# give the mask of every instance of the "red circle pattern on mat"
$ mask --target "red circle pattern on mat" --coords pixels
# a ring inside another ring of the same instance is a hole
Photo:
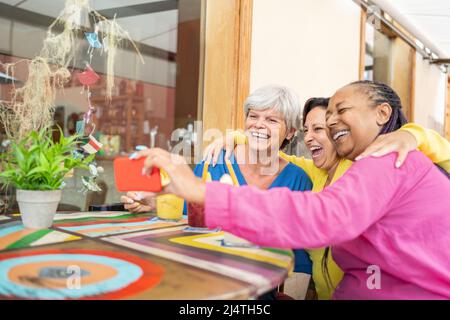
[[[53,249],[51,250],[27,251],[23,251],[12,253],[8,253],[0,254],[0,261],[11,258],[33,256],[48,254],[84,254],[95,255],[123,260],[132,263],[141,268],[143,273],[140,278],[125,287],[115,291],[94,296],[79,298],[82,300],[115,299],[120,299],[127,298],[156,286],[161,280],[165,270],[160,266],[132,254],[100,250],[76,249]]]

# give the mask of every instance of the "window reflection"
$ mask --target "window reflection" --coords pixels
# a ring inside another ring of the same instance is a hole
[[[144,65],[129,43],[125,42],[117,52],[115,63],[115,85],[111,100],[106,99],[106,56],[98,53],[89,58],[87,41],[82,35],[77,39],[79,47],[75,62],[71,67],[72,77],[63,90],[59,90],[56,97],[54,122],[61,127],[66,135],[76,133],[76,122],[82,119],[89,106],[87,92],[78,79],[78,74],[85,70],[87,61],[101,78],[91,89],[91,103],[94,108],[92,135],[105,146],[97,155],[97,163],[104,168],[103,178],[107,191],[104,196],[96,197],[78,192],[81,188],[81,176],[79,172],[69,179],[63,193],[63,203],[84,210],[91,204],[118,202],[120,194],[115,190],[112,161],[115,157],[127,155],[138,145],[155,146],[167,149],[177,142],[170,141],[172,133],[178,128],[188,132],[200,113],[198,104],[200,59],[200,24],[201,0],[170,1],[134,0],[129,1],[91,0],[91,7],[110,18],[117,14],[117,21],[136,43],[144,61]],[[10,63],[34,57],[40,50],[48,27],[63,8],[66,0],[47,1],[0,1],[0,63]],[[10,101],[11,83],[0,83],[0,99]],[[15,76],[19,81],[15,84],[20,86],[20,80],[27,80],[27,69],[25,63],[17,68]],[[0,142],[5,139],[4,131],[0,126]],[[93,27],[86,23],[86,28]]]

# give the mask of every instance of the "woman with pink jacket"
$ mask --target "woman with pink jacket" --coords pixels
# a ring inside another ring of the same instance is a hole
[[[390,154],[380,158],[368,157],[355,162],[337,182],[320,193],[294,192],[284,188],[260,190],[250,186],[237,188],[216,182],[205,183],[195,177],[182,158],[157,149],[141,152],[140,156],[147,156],[146,167],[157,166],[167,171],[172,181],[164,190],[205,206],[205,221],[208,227],[219,227],[263,246],[296,247],[316,248],[333,245],[333,257],[344,272],[344,278],[336,289],[333,298],[338,299],[450,299],[450,181],[431,161],[418,151],[412,151],[401,168],[395,168],[395,154]],[[386,85],[381,93],[379,83],[365,81],[350,84],[337,91],[331,99],[327,112],[327,126],[339,155],[354,161],[386,127],[397,127],[403,118],[400,101],[397,94]]]

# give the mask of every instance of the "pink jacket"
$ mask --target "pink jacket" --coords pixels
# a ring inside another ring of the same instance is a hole
[[[220,227],[260,245],[289,248],[312,248],[333,245],[333,258],[346,274],[334,294],[334,299],[450,299],[450,182],[421,152],[412,152],[400,170],[394,167],[395,153],[381,158],[366,158],[357,162],[335,183],[320,193],[302,192],[293,192],[284,187],[267,190],[260,190],[252,186],[234,187],[216,182],[207,183],[205,207],[205,222],[210,227]]]

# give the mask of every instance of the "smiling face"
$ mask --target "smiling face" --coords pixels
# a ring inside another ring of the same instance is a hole
[[[335,146],[337,153],[341,157],[353,160],[369,146],[379,134],[382,127],[389,119],[392,111],[388,105],[384,104],[377,106],[373,106],[373,103],[360,87],[356,85],[349,85],[337,91],[331,99],[326,112],[326,119],[330,137]]]
[[[326,125],[326,120],[325,116],[326,112],[326,106],[322,107],[320,106],[312,109],[307,115],[305,121],[303,130],[304,132],[304,141],[311,153],[312,159],[316,167],[326,170],[330,170],[336,163],[339,159],[333,144],[330,139],[328,133],[328,129]]]
[[[296,129],[292,129],[288,132],[285,120],[283,116],[272,108],[263,110],[258,110],[250,109],[246,118],[245,125],[245,129],[248,140],[248,145],[251,150],[260,152],[261,151],[278,150],[285,139],[291,139]]]

